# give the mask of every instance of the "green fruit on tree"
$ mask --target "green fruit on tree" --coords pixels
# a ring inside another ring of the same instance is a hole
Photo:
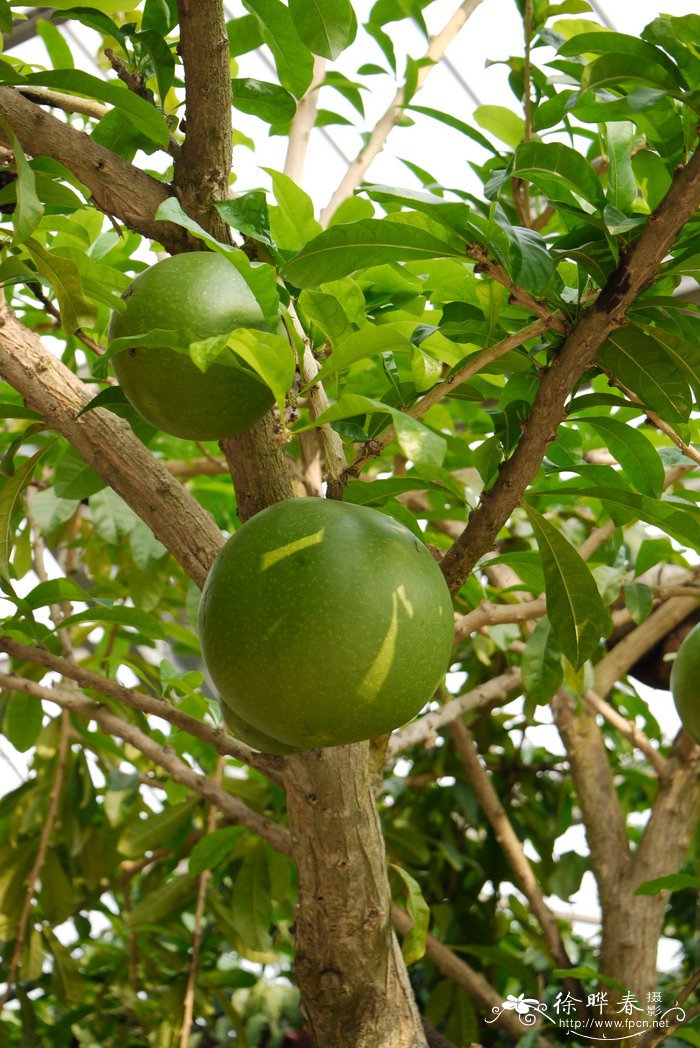
[[[367,507],[317,498],[301,498],[278,503],[251,518],[228,541],[213,564],[202,594],[199,617],[203,657],[227,713],[274,742],[297,750],[345,744],[381,735],[409,720],[429,701],[447,668],[453,639],[453,614],[449,591],[437,564],[424,544],[395,519]]]
[[[671,673],[671,690],[677,711],[685,730],[695,742],[700,743],[700,624],[694,627],[681,644],[674,660]]]
[[[263,752],[281,755],[298,752],[298,748],[286,745],[247,724],[241,717],[237,716],[227,704],[221,701],[223,719],[229,730],[243,742],[255,749]]]
[[[230,364],[215,362],[203,373],[187,355],[166,346],[133,346],[113,356],[114,371],[129,402],[150,424],[170,434],[191,440],[220,440],[246,430],[272,407],[274,400],[272,392],[255,373],[231,355]],[[109,330],[110,339],[142,335],[156,330],[189,332],[197,341],[228,333],[238,327],[268,330],[260,306],[240,274],[227,259],[218,254],[204,251],[179,254],[161,261],[138,276],[125,291],[126,311],[113,314]]]

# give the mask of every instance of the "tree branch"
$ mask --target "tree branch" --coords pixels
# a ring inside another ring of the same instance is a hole
[[[633,720],[628,720],[619,713],[593,690],[589,690],[585,693],[585,698],[589,705],[598,713],[613,727],[631,742],[640,752],[644,754],[661,779],[666,776],[668,770],[667,761],[653,745],[646,735],[641,731]]]
[[[180,29],[179,53],[184,66],[186,97],[185,120],[185,139],[174,165],[174,187],[185,211],[219,239],[229,240],[228,228],[212,206],[214,200],[223,200],[228,196],[232,157],[231,100],[231,80],[229,50],[223,0],[177,0]]]
[[[23,693],[43,701],[53,702],[63,708],[95,721],[104,731],[127,742],[147,758],[167,771],[171,778],[206,798],[231,820],[248,828],[284,854],[291,855],[291,842],[287,830],[259,814],[215,784],[205,776],[196,772],[177,756],[170,746],[161,746],[137,727],[127,722],[103,706],[77,695],[72,691],[58,687],[47,688],[17,675],[0,673],[0,686]]]
[[[160,243],[171,253],[196,249],[202,246],[185,230],[173,224],[156,220],[155,213],[162,202],[172,195],[169,187],[95,142],[88,136],[48,113],[28,100],[15,87],[0,87],[0,114],[11,127],[26,152],[33,156],[48,156],[62,164],[76,176],[90,192],[95,206],[108,215],[114,215],[130,229]],[[0,141],[7,141],[0,126]]]
[[[319,90],[325,77],[326,59],[315,55],[312,81],[299,102],[289,130],[287,149],[283,172],[300,185],[311,132],[315,122],[317,111]]]
[[[155,698],[140,691],[127,687],[91,671],[68,659],[55,655],[40,647],[31,647],[6,636],[0,636],[0,651],[4,651],[15,659],[39,666],[73,680],[83,688],[94,691],[147,715],[153,715],[167,721],[176,728],[210,745],[219,755],[229,756],[262,772],[277,782],[281,779],[269,756],[265,757],[244,744],[232,738],[223,727],[213,728],[173,706],[165,700]]]
[[[0,1010],[2,1009],[12,991],[22,959],[30,914],[36,886],[45,862],[51,835],[55,825],[65,773],[66,758],[68,751],[70,720],[68,714],[65,710],[60,717],[59,739],[56,754],[56,766],[46,814],[39,840],[37,854],[27,880],[27,889],[17,928],[17,933],[6,980],[7,984],[6,989],[0,1000]]]
[[[57,108],[69,114],[80,114],[100,120],[112,110],[93,99],[82,98],[78,96],[57,92],[41,87],[24,87],[20,85],[16,88],[22,96],[32,102],[39,105],[47,105],[53,108]]]
[[[391,103],[374,128],[368,140],[352,163],[321,214],[321,222],[325,226],[342,202],[349,197],[362,181],[371,163],[383,149],[389,134],[402,117],[405,95],[405,86],[400,86]],[[440,62],[448,46],[457,35],[473,12],[483,0],[464,0],[440,32],[432,37],[423,59],[424,64],[419,65],[414,95],[420,90],[432,68]]]
[[[522,679],[521,670],[516,667],[512,667],[502,674],[449,701],[439,709],[424,715],[396,732],[391,736],[386,755],[387,762],[393,760],[398,754],[411,747],[425,742],[437,733],[439,729],[454,721],[465,713],[482,707],[490,703],[504,700],[520,687]]]
[[[471,515],[464,531],[441,561],[441,567],[452,592],[458,590],[480,556],[490,547],[498,532],[519,502],[541,463],[547,448],[565,415],[565,400],[578,379],[594,362],[598,350],[608,336],[625,323],[625,313],[641,290],[646,286],[672,246],[678,233],[700,204],[700,150],[678,173],[660,206],[650,218],[644,230],[625,255],[593,305],[584,312],[576,328],[567,338],[543,377],[521,438],[514,453],[504,465],[494,486],[482,496],[481,504]]]
[[[539,923],[551,955],[557,967],[562,968],[572,967],[555,918],[545,901],[541,888],[523,848],[501,803],[487,771],[482,765],[471,733],[461,720],[453,720],[449,728],[455,747],[474,790],[478,802],[492,827],[496,839],[530,905],[532,912]]]
[[[136,437],[126,421],[101,407],[76,418],[91,398],[85,386],[64,364],[45,349],[40,339],[22,324],[9,309],[3,307],[0,311],[0,375],[22,395],[27,405],[35,409],[73,445],[87,463],[92,466],[147,524],[198,586],[202,586],[214,558],[223,543],[223,538],[213,519]]]

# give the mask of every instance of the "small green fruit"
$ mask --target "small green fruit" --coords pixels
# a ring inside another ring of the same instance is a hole
[[[167,347],[133,347],[117,354],[113,360],[114,371],[129,402],[150,424],[171,435],[194,440],[220,440],[244,431],[265,414],[275,402],[271,390],[245,365],[231,367],[215,362],[203,373],[188,356]],[[145,334],[157,330],[187,330],[196,341],[220,335],[239,327],[267,330],[262,311],[242,277],[229,261],[219,254],[204,251],[179,254],[161,261],[138,276],[124,293],[126,312],[113,314],[109,330],[109,339]]]
[[[231,732],[241,741],[260,752],[284,755],[299,751],[295,748],[284,744],[247,724],[242,718],[236,715],[222,698],[221,705],[223,720]]]
[[[674,660],[671,673],[671,690],[677,711],[685,730],[695,742],[700,743],[700,624],[695,626],[682,642]]]
[[[316,498],[301,498],[278,503],[253,517],[230,538],[212,566],[202,596],[199,619],[203,655],[224,707],[249,728],[295,750],[346,744],[384,734],[413,717],[430,698],[446,670],[452,646],[453,618],[450,594],[438,566],[423,543],[393,518],[367,507]]]

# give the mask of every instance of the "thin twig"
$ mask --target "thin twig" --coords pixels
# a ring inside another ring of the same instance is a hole
[[[473,788],[477,800],[492,827],[495,837],[523,892],[530,903],[531,909],[540,926],[552,957],[558,967],[567,968],[572,966],[555,918],[546,903],[538,880],[498,796],[488,773],[482,764],[471,733],[460,719],[451,722],[449,729],[455,748]]]
[[[456,389],[486,366],[529,340],[542,334],[550,326],[549,321],[539,319],[487,348],[471,356],[463,366],[431,389],[414,405],[405,413],[414,418],[419,418],[431,407]],[[347,469],[345,478],[358,476],[366,462],[379,454],[396,436],[395,426],[389,426],[383,433],[379,440],[368,442],[360,453]]]
[[[506,288],[509,292],[511,302],[521,306],[547,323],[547,328],[563,333],[567,331],[567,322],[565,318],[560,312],[551,310],[546,301],[537,299],[514,283],[501,266],[490,258],[487,251],[481,246],[477,244],[467,249],[466,256],[475,261],[475,272],[482,273],[490,277]]]
[[[325,226],[342,202],[349,197],[360,184],[371,163],[382,150],[390,133],[402,117],[405,94],[405,86],[400,86],[392,101],[372,131],[368,140],[351,164],[321,215],[321,222]],[[448,46],[457,35],[473,12],[483,0],[464,0],[441,31],[430,39],[429,45],[418,68],[414,95],[420,90],[430,72],[441,60]]]
[[[642,406],[647,417],[654,426],[662,432],[691,460],[700,465],[700,451],[683,441],[673,427],[654,411],[648,408],[632,391],[622,384],[618,378],[605,371],[613,384],[619,388],[632,403]]]
[[[634,721],[624,717],[592,689],[585,692],[585,699],[596,712],[602,715],[605,720],[625,737],[641,752],[645,755],[658,774],[659,778],[663,778],[667,773],[667,761],[652,744],[650,740]]]
[[[61,714],[58,744],[56,754],[56,766],[46,815],[41,831],[37,853],[34,863],[27,879],[27,888],[22,909],[18,923],[16,938],[6,980],[7,984],[5,991],[0,1000],[0,1011],[6,1002],[13,988],[21,964],[35,889],[45,862],[51,835],[56,820],[59,802],[64,779],[70,726],[70,717],[65,709]]]
[[[387,761],[391,761],[401,752],[413,746],[424,743],[435,735],[441,728],[465,714],[489,704],[509,698],[521,685],[522,677],[520,669],[516,667],[511,667],[503,673],[481,684],[448,702],[440,708],[424,715],[396,732],[391,736],[386,755]]]
[[[193,1019],[196,982],[203,936],[203,919],[208,885],[211,879],[211,870],[207,869],[199,875],[194,921],[192,951],[183,1005],[183,1017],[180,1034],[180,1048],[188,1048],[189,1040]],[[206,833],[210,834],[215,830],[217,818],[217,807],[211,803],[207,816]],[[212,782],[220,788],[223,774],[223,759],[218,757]]]
[[[60,674],[76,682],[82,687],[96,692],[146,714],[157,716],[171,724],[176,728],[210,745],[219,755],[231,757],[261,771],[275,781],[279,781],[279,775],[275,767],[275,757],[264,757],[244,744],[232,738],[223,727],[213,728],[173,706],[165,700],[155,698],[140,691],[119,684],[69,660],[55,655],[43,648],[26,645],[7,636],[0,636],[0,651],[4,651],[15,659],[25,661]]]
[[[291,854],[291,844],[288,831],[271,820],[259,814],[215,784],[205,776],[195,771],[176,755],[171,747],[159,744],[138,728],[119,717],[106,708],[83,698],[72,691],[59,687],[47,688],[20,676],[1,673],[0,686],[10,690],[15,690],[43,701],[55,703],[63,708],[95,721],[104,731],[125,741],[154,763],[165,769],[173,780],[180,783],[214,803],[221,811],[235,822],[245,826],[284,854]]]
[[[16,89],[26,98],[33,103],[60,109],[67,113],[85,115],[99,120],[106,116],[111,110],[97,101],[54,91],[40,87],[27,87],[19,85]]]

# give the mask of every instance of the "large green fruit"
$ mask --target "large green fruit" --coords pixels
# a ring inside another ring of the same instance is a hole
[[[413,717],[431,697],[447,668],[453,638],[453,615],[449,592],[441,572],[425,545],[400,523],[374,509],[317,498],[301,498],[279,503],[249,519],[228,541],[213,564],[202,595],[199,618],[203,657],[223,703],[246,726],[296,750],[345,744],[384,734]]]
[[[194,440],[220,440],[245,430],[269,410],[274,401],[272,391],[245,365],[231,367],[215,362],[203,374],[189,357],[165,346],[159,347],[132,347],[116,355],[113,360],[114,369],[125,395],[140,414],[155,427],[176,436]],[[138,276],[123,295],[127,305],[125,313],[113,315],[109,330],[110,339],[144,334],[156,330],[186,330],[199,340],[227,333],[237,327],[267,330],[262,312],[252,293],[237,270],[221,255],[205,251],[180,254],[163,260]]]
[[[682,643],[674,660],[671,673],[671,689],[677,711],[685,730],[696,742],[700,744],[700,623],[687,636]]]

